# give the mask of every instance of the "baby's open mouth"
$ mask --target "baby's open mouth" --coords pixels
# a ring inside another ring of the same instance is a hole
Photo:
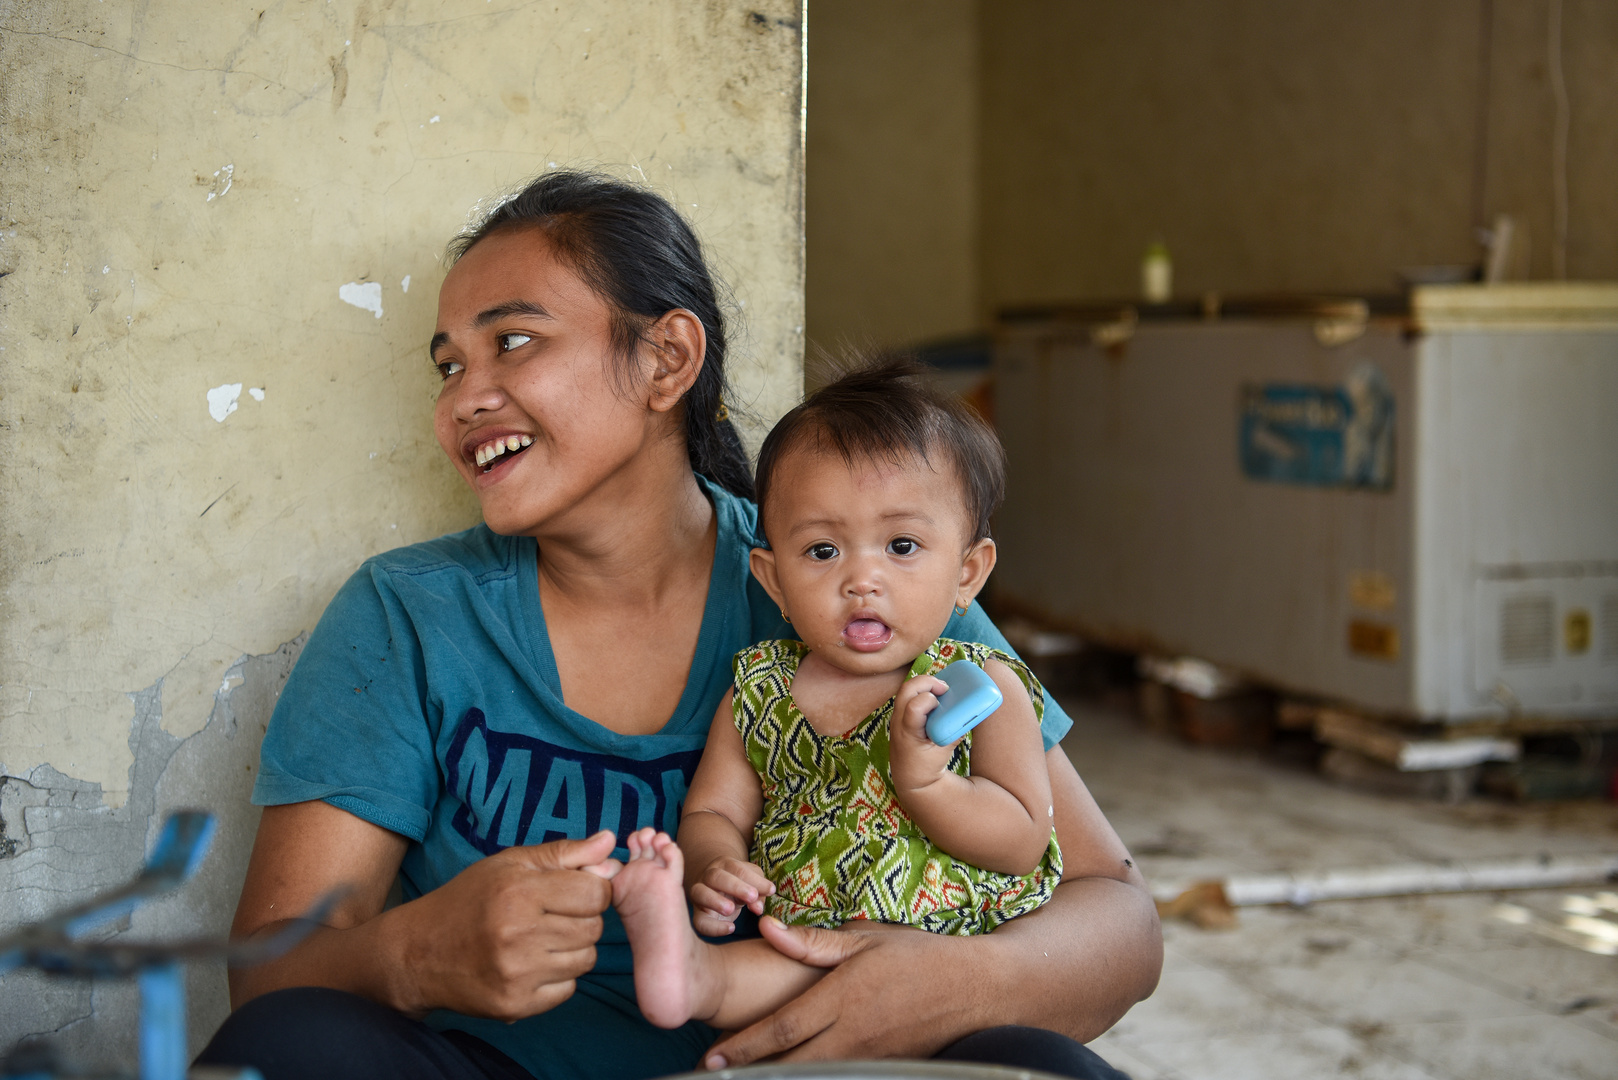
[[[876,618],[857,618],[850,621],[845,627],[843,634],[845,641],[856,650],[865,651],[873,651],[886,645],[892,637],[892,630],[888,625]]]
[[[487,473],[503,460],[520,453],[533,443],[532,436],[512,434],[493,439],[477,447],[474,453],[474,460],[480,471]]]

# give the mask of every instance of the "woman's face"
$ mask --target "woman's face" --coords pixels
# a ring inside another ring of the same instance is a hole
[[[479,242],[454,265],[442,286],[431,355],[444,382],[435,408],[435,431],[440,445],[479,497],[485,521],[495,532],[508,535],[535,535],[601,487],[658,436],[669,417],[648,407],[645,395],[633,392],[639,376],[616,371],[608,305],[567,265],[555,257],[545,236],[534,229],[499,232]]]

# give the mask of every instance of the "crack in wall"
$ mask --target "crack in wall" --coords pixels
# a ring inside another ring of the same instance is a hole
[[[212,849],[195,878],[176,894],[145,904],[133,915],[100,931],[98,936],[149,939],[226,935],[259,814],[248,802],[260,742],[274,705],[307,635],[301,635],[268,654],[242,656],[227,672],[206,726],[183,740],[162,730],[162,680],[131,696],[136,710],[130,733],[129,799],[116,810],[105,805],[100,785],[78,780],[45,763],[22,775],[0,773],[0,858],[5,872],[0,888],[0,934],[128,880],[138,872],[156,825],[169,809],[196,805],[213,811],[221,823]],[[23,1041],[50,1037],[73,1062],[134,1060],[139,996],[132,982],[60,979],[27,970],[0,975],[0,1055]],[[186,975],[194,1053],[228,1011],[222,963],[192,965]]]

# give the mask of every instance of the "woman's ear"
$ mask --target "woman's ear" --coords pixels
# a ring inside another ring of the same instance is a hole
[[[785,607],[784,594],[780,587],[775,552],[771,549],[759,547],[750,550],[750,567],[752,573],[778,607],[782,609],[784,616],[790,616]]]
[[[975,542],[968,550],[964,558],[958,585],[956,607],[963,609],[969,606],[984,586],[997,561],[997,549],[993,540],[986,537]]]
[[[706,343],[705,329],[699,318],[688,309],[675,309],[666,313],[652,324],[645,335],[652,352],[649,404],[654,411],[663,412],[671,411],[695,383],[704,364]]]

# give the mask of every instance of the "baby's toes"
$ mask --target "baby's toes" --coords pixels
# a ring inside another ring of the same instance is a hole
[[[654,830],[645,827],[630,834],[627,843],[631,859],[650,859],[655,857],[653,845]]]
[[[658,858],[677,875],[683,877],[683,855],[676,842],[665,833],[658,833],[654,842]]]

